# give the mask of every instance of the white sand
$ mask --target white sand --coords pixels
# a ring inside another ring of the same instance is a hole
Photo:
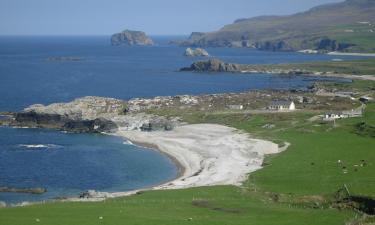
[[[265,155],[279,152],[278,145],[268,141],[250,138],[248,134],[239,131],[233,128],[220,125],[208,124],[196,124],[190,125],[180,126],[171,131],[144,132],[138,131],[118,131],[115,135],[123,137],[135,143],[153,147],[175,159],[183,170],[181,176],[174,180],[158,186],[142,190],[176,189],[202,186],[223,185],[239,185],[248,178],[248,173],[260,169]],[[99,201],[108,198],[132,195],[141,190],[135,190],[134,191],[110,193],[97,192],[92,198],[86,199],[73,198],[68,201]]]
[[[154,146],[164,153],[168,154],[181,164],[184,169],[182,176],[173,181],[153,188],[154,189],[172,189],[202,186],[221,185],[240,185],[243,181],[247,179],[247,174],[256,170],[260,169],[265,154],[273,154],[279,152],[278,146],[272,142],[250,138],[248,134],[243,133],[233,128],[219,125],[209,124],[197,124],[195,125],[187,125],[178,127],[171,131],[146,132],[134,131],[120,131],[116,134],[137,143],[141,143]]]

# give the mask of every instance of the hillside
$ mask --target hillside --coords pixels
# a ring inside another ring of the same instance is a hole
[[[205,47],[254,47],[262,50],[283,51],[293,51],[305,49],[315,49],[323,51],[367,52],[375,52],[375,15],[375,1],[371,0],[347,0],[344,2],[324,5],[313,8],[305,12],[287,16],[264,16],[247,19],[243,19],[237,20],[232,24],[227,25],[218,31],[207,33],[194,32],[189,39],[180,45],[187,45]]]

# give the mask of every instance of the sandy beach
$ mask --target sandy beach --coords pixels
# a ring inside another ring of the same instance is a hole
[[[99,201],[109,198],[127,196],[135,194],[140,191],[151,190],[178,189],[203,186],[224,185],[239,185],[248,178],[248,174],[262,168],[262,163],[265,155],[277,153],[286,149],[279,149],[277,144],[267,141],[252,138],[247,134],[236,129],[220,125],[210,124],[196,124],[192,125],[186,125],[177,127],[171,131],[165,131],[143,132],[135,130],[133,131],[119,131],[113,135],[125,138],[138,145],[154,149],[168,155],[176,164],[180,170],[180,176],[174,180],[154,187],[130,191],[109,193],[92,191],[90,198],[71,198],[67,201]]]
[[[158,150],[172,158],[177,163],[180,168],[180,176],[174,180],[161,185],[143,190],[177,189],[202,186],[223,185],[239,185],[246,180],[249,173],[260,169],[265,155],[279,152],[278,145],[271,142],[252,138],[247,134],[226,126],[211,124],[196,124],[176,127],[173,131],[160,131],[152,132],[130,131],[119,131],[114,135],[123,137],[137,144]],[[97,193],[97,198],[90,198],[87,200],[99,200],[102,198],[126,196],[133,194],[141,190],[134,190],[136,191],[109,193]]]

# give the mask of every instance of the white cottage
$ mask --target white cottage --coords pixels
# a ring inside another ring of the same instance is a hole
[[[269,110],[274,110],[281,111],[290,110],[292,111],[296,109],[295,103],[292,101],[273,101],[268,107]]]

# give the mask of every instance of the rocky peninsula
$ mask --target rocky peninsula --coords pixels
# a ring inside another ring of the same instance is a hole
[[[211,59],[203,61],[198,61],[193,63],[188,67],[181,68],[180,71],[207,72],[224,72],[248,74],[267,74],[290,75],[320,76],[329,77],[337,77],[350,79],[371,80],[375,80],[375,68],[374,59],[349,61],[329,62],[318,62],[294,64],[243,64],[229,63],[216,59]]]
[[[124,31],[112,35],[111,40],[111,44],[114,46],[149,46],[154,44],[153,40],[149,37],[147,36],[145,32],[140,31],[124,30]]]

